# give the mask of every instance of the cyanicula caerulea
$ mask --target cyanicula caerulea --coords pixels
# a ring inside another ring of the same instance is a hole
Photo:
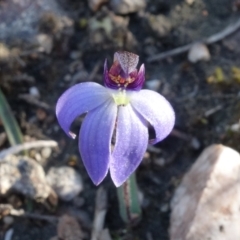
[[[175,119],[175,114],[169,102],[161,95],[156,92],[149,90],[141,90],[145,79],[145,66],[142,64],[138,72],[137,67],[139,59],[138,55],[124,51],[114,53],[114,61],[109,71],[105,60],[104,69],[104,87],[94,82],[87,82],[77,84],[65,91],[59,99],[56,108],[56,114],[60,125],[67,135],[75,139],[76,135],[70,131],[70,127],[75,118],[85,113],[87,113],[80,129],[79,140],[79,148],[82,160],[91,179],[96,185],[100,184],[107,174],[109,169],[112,180],[117,187],[123,184],[136,169],[139,165],[143,157],[149,143],[154,144],[164,139],[171,131],[174,125]],[[149,140],[148,123],[155,129],[155,139]],[[112,142],[114,138],[115,143]]]

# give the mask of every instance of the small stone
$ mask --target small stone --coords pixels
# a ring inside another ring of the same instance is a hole
[[[120,14],[127,14],[137,12],[145,8],[146,4],[145,0],[111,0],[110,3],[112,8],[115,13]]]
[[[169,204],[165,203],[166,204],[161,205],[160,209],[162,213],[163,211],[164,213],[168,211],[169,209]]]
[[[72,51],[70,54],[70,58],[74,60],[75,60],[79,59],[82,55],[82,52],[78,51]]]
[[[165,16],[160,14],[161,15],[157,15],[149,14],[146,19],[148,24],[148,25],[153,32],[157,35],[157,37],[161,38],[165,37],[169,34],[172,29],[172,25],[169,19]]]
[[[185,0],[185,1],[188,5],[192,5],[193,4],[195,0]]]
[[[197,43],[193,44],[189,51],[188,56],[188,60],[193,63],[195,63],[199,61],[206,61],[210,60],[210,54],[208,49],[206,45],[201,43]]]
[[[58,239],[67,240],[79,240],[83,239],[83,233],[75,217],[64,215],[59,219],[58,228],[57,226]]]
[[[29,88],[29,94],[34,97],[39,98],[40,96],[40,94],[38,88],[34,86],[33,86]]]
[[[64,76],[64,81],[69,82],[71,80],[71,76],[72,75],[68,74]]]
[[[90,9],[95,12],[96,11],[105,3],[109,1],[107,0],[88,0],[88,4]]]
[[[8,225],[8,226],[13,224],[14,222],[14,218],[13,217],[8,215],[9,216],[4,216],[3,219],[4,224]]]
[[[201,145],[199,141],[196,137],[193,137],[191,140],[190,144],[193,149],[198,150],[200,150],[198,149],[202,146]]]
[[[40,33],[42,34],[38,34],[36,37],[37,42],[39,46],[38,50],[41,52],[51,53],[53,46],[53,40],[51,36],[46,34]]]
[[[49,184],[55,191],[59,197],[61,199],[65,201],[69,201],[73,199],[75,197],[83,190],[83,186],[82,179],[78,172],[72,168],[67,166],[62,166],[64,167],[52,167],[49,171],[47,175],[47,180]]]
[[[239,177],[240,167],[240,157],[239,153],[232,149],[221,145],[212,145],[204,150],[203,152],[193,165],[189,172],[185,175],[181,183],[178,187],[171,202],[171,211],[170,240],[201,240],[205,239],[218,240],[233,240],[240,239],[240,230],[239,226],[240,218],[240,181]]]
[[[37,119],[41,121],[45,120],[47,116],[47,115],[46,111],[40,108],[38,108],[36,112]]]
[[[51,189],[47,183],[44,171],[41,165],[40,165],[34,160],[30,158],[24,157],[18,157],[10,155],[0,162],[0,179],[2,179],[0,182],[0,195],[5,195],[11,191],[15,191],[33,199],[46,199],[49,195]]]
[[[157,158],[153,160],[153,163],[158,166],[162,167],[166,164],[166,160],[163,158]]]
[[[233,132],[240,132],[240,127],[239,123],[236,123],[230,126],[230,130]]]
[[[42,159],[41,155],[38,153],[36,153],[34,157],[36,160],[36,161],[40,163]]]
[[[10,50],[9,50],[5,44],[1,43],[0,44],[0,61],[4,61],[8,60],[11,54]]]
[[[48,147],[46,147],[42,149],[41,152],[42,157],[46,159],[50,157],[52,152],[52,149]]]
[[[153,80],[146,81],[146,85],[148,89],[155,91],[158,91],[161,85],[161,81],[158,79],[151,79]]]

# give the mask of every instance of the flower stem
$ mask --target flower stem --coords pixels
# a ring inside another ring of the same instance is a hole
[[[119,206],[120,214],[124,222],[131,224],[135,224],[140,219],[141,215],[141,209],[139,201],[139,193],[136,181],[136,177],[134,172],[127,181],[121,186],[117,189],[118,195]]]

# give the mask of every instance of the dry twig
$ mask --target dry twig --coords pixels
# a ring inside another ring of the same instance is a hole
[[[48,105],[48,104],[37,99],[31,95],[29,94],[21,94],[17,97],[19,97],[19,99],[23,100],[32,105],[42,108],[46,110],[53,110],[51,106]]]
[[[15,209],[9,204],[0,204],[0,214],[3,215],[7,215],[9,214],[13,216],[20,217],[30,218],[38,220],[42,220],[47,221],[53,223],[58,221],[58,218],[53,216],[43,215],[35,213],[30,213],[26,212],[22,209]]]
[[[39,141],[29,142],[21,144],[16,145],[9,148],[1,151],[0,154],[0,161],[6,157],[7,155],[11,155],[16,154],[22,151],[32,149],[30,148],[35,148],[52,147],[57,147],[58,145],[59,144],[55,141],[51,140],[41,140]]]
[[[99,235],[100,235],[104,225],[106,212],[107,212],[107,194],[104,188],[100,187],[97,192],[96,198],[96,202],[94,218],[92,232],[91,236],[91,240],[98,240]]]
[[[212,44],[223,39],[233,33],[239,28],[240,28],[240,18],[239,20],[225,28],[225,29],[205,39],[199,40],[181,47],[176,48],[150,57],[147,60],[147,62],[152,62],[164,59],[168,57],[174,56],[188,51],[196,42],[207,44]]]

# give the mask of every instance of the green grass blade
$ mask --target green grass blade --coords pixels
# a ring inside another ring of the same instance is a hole
[[[11,145],[14,145],[19,144],[23,142],[23,137],[18,124],[15,118],[7,101],[3,93],[0,88],[0,118],[2,122],[4,127],[9,141]]]

